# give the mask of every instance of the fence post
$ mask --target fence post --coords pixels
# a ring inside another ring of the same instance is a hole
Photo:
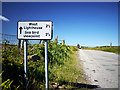
[[[42,40],[41,41],[40,39],[39,44],[41,44]]]
[[[18,48],[20,48],[21,40],[18,40]]]
[[[65,44],[65,40],[63,38],[63,46]]]
[[[24,41],[22,39],[21,41],[21,47],[19,48],[23,48]]]
[[[58,42],[58,36],[56,34],[55,41],[56,42]]]

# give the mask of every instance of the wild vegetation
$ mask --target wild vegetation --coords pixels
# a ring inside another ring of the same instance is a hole
[[[82,46],[82,49],[93,50],[98,50],[108,52],[112,52],[118,54],[120,54],[120,47],[118,46],[103,46],[91,47],[86,47]]]
[[[49,70],[49,84],[50,88],[54,88],[52,84],[55,83],[60,84],[65,88],[76,88],[70,83],[77,83],[79,82],[86,83],[82,68],[79,64],[78,66],[76,60],[79,60],[76,58],[77,52],[77,47],[72,47],[60,44],[59,44],[56,42],[50,41],[48,44],[48,52]],[[3,43],[2,52],[2,82],[4,82],[0,85],[4,88],[2,89],[12,89],[25,88],[24,70],[24,62],[23,49],[19,49],[17,45],[11,45],[10,46],[9,41],[5,40]],[[45,54],[44,47],[45,49],[44,43],[40,44],[36,44],[30,45],[32,44],[28,43],[28,82],[27,87],[30,88],[45,88],[45,59],[44,52]],[[36,57],[33,57],[34,56]]]

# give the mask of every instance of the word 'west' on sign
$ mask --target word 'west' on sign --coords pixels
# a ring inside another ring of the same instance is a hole
[[[18,39],[22,39],[25,40],[23,39],[32,40],[37,40],[35,39],[40,40],[40,39],[43,40],[51,40],[52,39],[53,29],[53,25],[52,21],[18,21],[18,29],[17,27],[18,30],[17,35],[18,33],[17,37],[18,35]]]

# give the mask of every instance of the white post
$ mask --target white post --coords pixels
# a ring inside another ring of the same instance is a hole
[[[25,81],[25,87],[27,87],[27,77],[28,79],[27,74],[27,40],[24,40],[24,71],[25,75],[24,73]]]
[[[49,88],[49,80],[48,67],[48,43],[46,39],[45,41],[45,71],[46,83],[46,90],[50,89]]]

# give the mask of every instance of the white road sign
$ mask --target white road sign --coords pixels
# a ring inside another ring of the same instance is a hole
[[[43,41],[44,39],[48,40],[52,39],[53,27],[52,21],[18,21],[18,29],[17,27],[18,30],[17,35],[18,33],[17,37],[18,35],[18,39],[23,39],[36,40],[37,39],[38,40],[42,39]]]

